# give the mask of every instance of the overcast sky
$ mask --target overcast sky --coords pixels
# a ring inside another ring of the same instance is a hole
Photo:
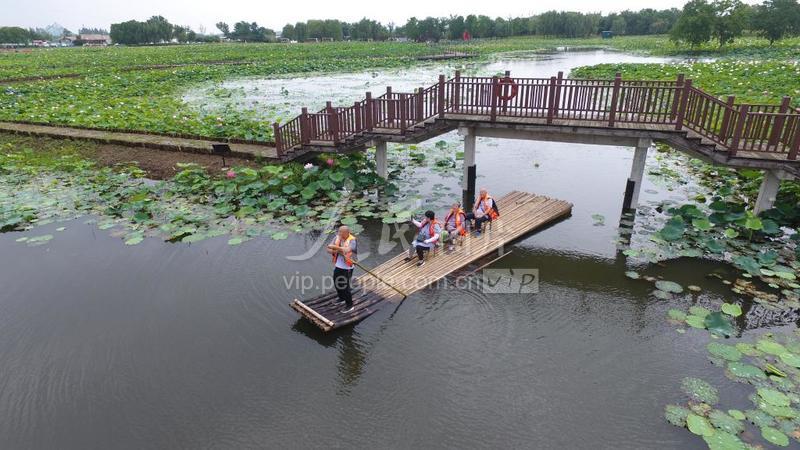
[[[99,0],[0,0],[0,26],[44,27],[55,22],[75,32],[81,26],[107,28],[110,24],[131,19],[143,20],[153,15],[162,15],[172,23],[191,26],[196,32],[203,25],[209,33],[216,32],[214,24],[219,21],[233,23],[242,20],[255,21],[264,26],[278,30],[286,23],[313,19],[332,18],[354,22],[365,16],[386,23],[402,24],[411,16],[420,17],[477,14],[505,17],[526,16],[554,9],[605,13],[627,9],[637,10],[648,7],[658,9],[683,6],[685,0],[659,0],[653,1],[619,0],[604,2],[585,0],[530,0],[526,1],[444,0],[357,0],[353,1],[315,0],[278,1],[274,0],[196,0],[190,1],[152,0],[119,1]]]

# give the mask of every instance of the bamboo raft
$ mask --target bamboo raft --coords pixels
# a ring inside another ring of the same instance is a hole
[[[370,271],[384,282],[377,281],[374,276],[366,273],[354,278],[353,300],[354,310],[345,314],[341,314],[342,304],[336,304],[337,296],[335,291],[302,301],[295,299],[290,304],[298,313],[326,332],[360,321],[374,313],[388,301],[397,301],[442,279],[451,273],[492,252],[521,238],[544,226],[569,215],[573,205],[564,201],[518,191],[514,191],[497,200],[501,216],[480,236],[466,236],[461,245],[457,245],[454,251],[446,252],[440,249],[435,253],[430,251],[424,267],[417,267],[416,258],[405,262],[406,252],[402,253]]]

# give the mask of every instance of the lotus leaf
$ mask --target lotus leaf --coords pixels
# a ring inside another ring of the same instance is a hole
[[[712,405],[716,403],[719,399],[717,390],[708,383],[701,379],[689,377],[683,379],[681,384],[682,390],[694,400],[706,403]]]
[[[659,299],[664,300],[669,300],[672,298],[672,294],[668,292],[660,290],[656,290],[652,292],[652,295]]]
[[[771,416],[778,418],[784,418],[793,419],[798,417],[798,411],[788,406],[778,406],[770,404],[763,400],[759,400],[757,407],[762,410]]]
[[[730,373],[737,377],[741,378],[750,379],[766,379],[766,375],[765,375],[763,370],[755,366],[737,361],[732,361],[728,363],[728,369]]]
[[[674,320],[681,321],[685,321],[686,317],[686,313],[680,310],[676,309],[669,309],[668,314],[669,318]]]
[[[726,314],[733,317],[737,317],[741,315],[742,311],[741,307],[737,304],[723,303],[721,307],[721,311]]]
[[[772,389],[764,388],[758,388],[757,391],[758,395],[765,401],[770,404],[777,406],[788,406],[791,402],[788,396],[787,396],[781,392]]]
[[[745,343],[738,343],[734,346],[743,354],[749,356],[759,356],[763,353],[758,350],[751,344]]]
[[[732,410],[728,410],[728,415],[737,420],[745,420],[745,414],[739,410],[731,409]]]
[[[782,345],[776,342],[764,339],[762,339],[757,342],[756,348],[761,351],[770,354],[778,356],[779,355],[787,352],[786,348]]]
[[[655,283],[656,288],[662,291],[670,293],[683,293],[683,288],[680,284],[670,281],[660,280]]]
[[[785,447],[789,445],[789,439],[784,433],[777,429],[769,426],[761,427],[761,433],[763,438],[772,444]]]
[[[775,424],[775,419],[771,416],[763,411],[759,410],[746,410],[745,413],[747,420],[754,424],[755,426],[759,427],[770,426]]]
[[[680,427],[686,427],[686,419],[690,412],[689,410],[684,407],[675,405],[667,405],[665,408],[665,417],[670,424]]]
[[[737,419],[720,410],[713,410],[708,417],[712,425],[721,430],[735,435],[744,431],[744,424],[740,421],[745,418],[742,415],[742,419]]]
[[[720,312],[712,312],[704,318],[704,324],[707,329],[713,333],[728,337],[732,336],[734,333],[733,327],[729,320]]]
[[[710,436],[703,436],[703,438],[710,450],[746,450],[748,447],[735,435],[722,431],[717,430]]]
[[[782,362],[788,365],[796,368],[800,368],[800,356],[796,354],[788,352],[784,352],[779,355]]]
[[[701,436],[710,436],[714,434],[714,429],[706,418],[692,413],[687,416],[686,423],[687,421],[687,429],[694,434]]]
[[[689,307],[689,312],[691,315],[695,315],[703,318],[712,312],[701,306],[695,306],[697,305]]]
[[[742,355],[736,348],[736,347],[714,342],[710,342],[712,343],[707,344],[707,350],[713,355],[718,356],[726,360],[731,361],[737,361],[741,359]]]

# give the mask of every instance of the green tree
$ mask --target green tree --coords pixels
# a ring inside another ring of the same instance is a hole
[[[800,34],[800,4],[795,0],[767,0],[761,5],[757,6],[753,18],[753,22],[754,30],[770,41],[770,45],[786,36]]]
[[[0,27],[0,43],[11,44],[26,44],[32,40],[28,31],[20,27]]]
[[[670,36],[672,40],[687,43],[693,48],[710,40],[712,36],[712,30],[715,20],[715,14],[714,7],[705,0],[691,0],[684,5],[682,12],[671,31]]]
[[[748,19],[747,15],[748,9],[740,0],[715,0],[712,4],[714,11],[714,24],[712,30],[712,35],[718,42],[720,46],[730,43],[737,37],[741,36],[747,25]]]
[[[621,16],[617,16],[611,23],[610,31],[612,31],[614,35],[622,35],[626,34],[627,24],[626,19]]]
[[[451,16],[447,22],[448,38],[451,40],[458,40],[462,39],[465,28],[465,21],[463,16]]]
[[[294,27],[295,31],[296,40],[299,42],[303,42],[309,39],[307,28],[307,24],[304,22],[297,22]]]
[[[224,22],[218,22],[217,24],[216,22],[216,27],[224,36],[229,38],[230,36],[230,28],[228,24]]]
[[[283,28],[281,33],[281,37],[285,39],[294,40],[296,40],[295,26],[291,24],[286,24]]]

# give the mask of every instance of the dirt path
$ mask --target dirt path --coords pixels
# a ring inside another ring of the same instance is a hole
[[[212,144],[225,142],[217,141],[174,137],[135,133],[117,132],[39,125],[0,122],[0,131],[23,135],[70,139],[81,139],[106,144],[130,147],[137,147],[151,150],[164,150],[176,152],[187,152],[211,156]],[[275,147],[265,145],[233,143],[229,143],[231,150],[231,156],[241,159],[262,160],[266,162],[279,162]]]
[[[146,172],[149,178],[156,179],[169,179],[181,170],[177,167],[179,163],[196,163],[206,168],[210,175],[221,175],[224,167],[246,167],[259,168],[263,165],[249,159],[230,157],[225,158],[226,165],[223,165],[221,157],[212,155],[193,153],[161,151],[143,148],[135,148],[110,144],[96,144],[91,152],[86,155],[102,166],[112,166],[122,163],[135,162],[137,166]]]

